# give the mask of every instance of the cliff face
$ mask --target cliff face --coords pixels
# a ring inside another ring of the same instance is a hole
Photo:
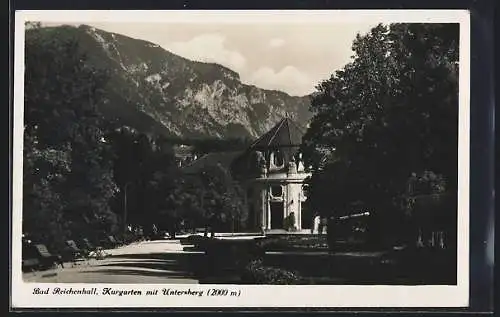
[[[44,29],[52,36],[77,38],[82,50],[87,54],[90,63],[109,72],[110,78],[106,92],[106,100],[101,110],[105,115],[140,130],[184,137],[226,137],[245,136],[256,137],[266,132],[287,113],[296,122],[303,125],[310,119],[309,106],[310,101],[309,96],[293,97],[283,92],[266,90],[242,83],[237,73],[221,65],[191,61],[167,51],[155,44],[86,26],[75,27],[63,26]]]

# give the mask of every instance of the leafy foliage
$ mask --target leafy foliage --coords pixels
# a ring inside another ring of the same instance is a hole
[[[24,232],[56,249],[63,248],[65,240],[87,237],[97,239],[105,234],[122,232],[129,223],[144,226],[147,235],[153,223],[174,233],[183,222],[192,226],[216,227],[222,230],[236,230],[245,219],[241,190],[233,181],[227,170],[217,167],[208,167],[198,175],[185,175],[176,165],[172,146],[176,141],[166,136],[145,134],[104,117],[100,112],[100,106],[107,101],[102,90],[107,89],[108,73],[94,67],[81,52],[78,44],[81,39],[71,37],[64,28],[56,30],[65,36],[56,36],[41,29],[39,25],[32,25],[26,35],[26,79],[24,177]],[[208,147],[242,146],[244,139],[228,140],[193,140],[197,151],[206,151]]]
[[[117,189],[112,177],[109,146],[103,141],[103,120],[97,108],[107,76],[105,72],[88,66],[85,62],[85,56],[79,52],[77,41],[73,39],[60,39],[46,36],[37,25],[32,25],[26,35],[25,110],[24,179],[24,231],[34,235],[35,239],[43,240],[54,246],[60,241],[70,237],[76,232],[84,232],[92,227],[106,229],[112,231],[116,229],[116,216],[110,211],[109,200],[115,193]]]
[[[165,214],[165,196],[172,190],[177,169],[171,144],[162,137],[151,136],[140,133],[133,129],[124,127],[109,132],[108,139],[113,148],[114,156],[114,177],[120,189],[120,193],[116,198],[115,202],[117,209],[123,213],[123,222],[145,225],[148,231],[154,222],[161,227],[168,227],[169,221],[161,216]]]
[[[304,138],[305,157],[312,167],[313,176],[310,181],[310,202],[323,215],[345,214],[349,212],[353,203],[359,201],[374,211],[372,229],[386,225],[396,226],[401,215],[399,202],[406,189],[406,184],[411,173],[421,174],[429,170],[442,179],[441,185],[450,191],[456,191],[457,180],[458,124],[458,24],[393,24],[389,26],[378,25],[365,35],[358,35],[352,45],[354,55],[350,63],[317,86],[318,92],[313,98],[311,108],[315,115]]]
[[[264,266],[261,260],[254,260],[247,265],[243,274],[242,279],[244,283],[255,284],[283,285],[288,285],[301,284],[301,279],[299,275],[294,272],[278,268]]]
[[[167,198],[167,202],[173,210],[177,210],[177,214],[183,218],[191,228],[201,227],[210,228],[213,230],[226,231],[232,232],[241,228],[246,221],[247,211],[243,201],[243,192],[240,186],[234,182],[228,170],[221,166],[205,166],[200,171],[195,174],[182,174],[177,181],[176,189]]]

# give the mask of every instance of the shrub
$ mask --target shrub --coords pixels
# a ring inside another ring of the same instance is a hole
[[[196,248],[205,249],[206,245],[210,239],[210,238],[202,236],[196,235],[190,235],[192,236],[188,236],[186,239],[187,242],[193,244]]]
[[[191,243],[197,243],[207,238],[199,235],[191,235],[187,237],[186,240]]]
[[[237,241],[213,239],[209,239],[204,246],[204,250],[207,255],[212,255],[223,258],[246,259],[250,258],[251,259],[262,256],[263,254],[263,250],[257,246],[257,244],[253,241]]]
[[[131,243],[129,241],[129,236],[125,233],[118,233],[113,236],[118,240],[116,241],[121,241],[125,244]]]
[[[283,222],[284,229],[288,231],[295,231],[296,229],[295,222],[295,218],[294,213],[292,213],[286,217],[285,218]]]
[[[327,249],[328,245],[327,244],[326,237],[322,236],[303,236],[302,235],[293,237],[287,236],[282,236],[278,237],[266,238],[259,239],[257,243],[259,247],[267,251],[272,251],[293,250],[297,249],[304,250],[316,250],[320,249],[322,250]]]
[[[199,249],[205,252],[203,267],[201,268],[203,274],[207,274],[210,276],[227,276],[228,272],[238,273],[245,269],[249,262],[256,259],[261,258],[262,252],[258,249],[253,241],[229,240],[223,240],[215,238],[211,239],[210,238],[200,244]]]
[[[301,284],[302,280],[299,275],[294,272],[278,268],[264,266],[261,260],[254,260],[249,263],[245,268],[242,275],[242,282],[250,284],[263,284],[280,285],[284,285]]]

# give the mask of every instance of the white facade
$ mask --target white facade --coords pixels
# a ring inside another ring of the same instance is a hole
[[[300,148],[304,131],[287,116],[259,138],[240,156],[234,161],[233,170],[239,181],[244,185],[246,192],[246,201],[249,213],[249,228],[261,231],[277,230],[296,231],[312,230],[313,215],[308,209],[305,203],[304,182],[311,175],[305,171]]]
[[[251,225],[264,231],[275,230],[283,230],[300,231],[312,229],[312,213],[308,212],[305,206],[306,196],[304,192],[304,180],[311,175],[302,169],[298,172],[295,162],[289,162],[288,167],[278,166],[273,166],[273,161],[271,157],[270,168],[262,168],[260,177],[248,181],[246,185],[247,191],[247,201],[252,218]],[[290,220],[288,227],[285,219],[293,214],[293,225]]]

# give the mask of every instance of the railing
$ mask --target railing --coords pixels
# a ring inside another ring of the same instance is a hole
[[[362,213],[358,213],[349,215],[342,216],[337,218],[339,220],[345,220],[349,219],[362,217],[369,216],[370,214],[370,212],[366,212]]]

